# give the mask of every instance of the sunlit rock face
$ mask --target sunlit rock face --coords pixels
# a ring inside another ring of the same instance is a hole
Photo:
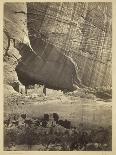
[[[27,44],[29,44],[28,34],[27,27],[27,7],[25,3],[4,3],[4,22],[3,33],[4,31],[3,37],[4,55],[3,54],[4,64],[4,83],[5,85],[9,85],[13,87],[14,83],[19,81],[18,78],[17,73],[16,73],[15,69],[18,63],[18,59],[22,58],[21,57],[19,50],[15,47],[21,42]]]
[[[25,3],[5,3],[4,6],[4,30],[5,34],[9,36],[9,37],[14,39],[20,42],[27,43],[25,42],[29,42],[28,36],[27,23],[27,7]]]

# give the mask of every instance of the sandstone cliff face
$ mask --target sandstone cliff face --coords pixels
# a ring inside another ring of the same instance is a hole
[[[28,24],[27,24],[29,32],[29,36],[31,44],[35,51],[38,51],[39,47],[43,45],[34,38],[41,38],[45,41],[43,46],[48,46],[45,44],[51,44],[55,46],[62,53],[73,58],[77,65],[79,70],[78,75],[82,82],[86,85],[93,88],[98,87],[103,87],[110,88],[112,83],[111,78],[111,59],[112,37],[112,16],[111,12],[112,8],[111,3],[81,3],[83,2],[75,3],[27,3],[27,10],[28,14],[27,16]]]
[[[27,25],[27,7],[25,3],[5,3],[4,8],[4,30],[5,34],[6,34],[11,38],[16,39],[14,40],[22,42],[24,43],[29,42],[28,36]]]
[[[71,60],[56,49],[52,44],[48,44],[48,43],[42,40],[42,38],[35,38],[34,42],[31,42],[32,46],[33,44],[33,49],[31,48],[30,43],[28,36],[27,24],[27,7],[25,3],[6,3],[4,7],[4,78],[4,82],[7,86],[8,87],[9,85],[15,88],[15,84],[20,81],[26,86],[32,84],[32,85],[37,83],[46,85],[46,87],[56,89],[63,89],[73,90],[73,86],[72,75],[76,76],[75,68],[74,64]],[[34,10],[33,12],[30,12],[34,15]],[[29,11],[28,14],[30,14],[30,13]],[[20,63],[19,61],[20,58]]]
[[[82,3],[16,3],[5,3],[4,8],[4,84],[14,86],[14,83],[20,81],[25,85],[38,83],[43,84],[50,88],[59,89],[72,89],[73,85],[74,79],[79,80],[76,78],[71,78],[76,75],[75,64],[69,57],[69,56],[73,58],[79,68],[79,73],[78,71],[77,77],[81,78],[82,82],[86,85],[92,87],[99,87],[104,86],[108,88],[111,87],[111,13],[111,6],[107,3],[102,4],[102,3]]]
[[[19,81],[18,80],[17,74],[15,70],[16,66],[18,63],[18,58],[19,60],[21,56],[19,50],[17,50],[16,45],[17,47],[20,42],[27,44],[29,44],[28,34],[27,27],[27,8],[25,3],[5,3],[4,8],[4,30],[3,28],[4,34],[4,40],[3,38],[4,44],[3,43],[4,47],[4,83],[6,86],[7,91],[5,91],[5,93],[8,91],[12,90],[11,93],[13,90],[12,87],[14,87],[14,83]]]

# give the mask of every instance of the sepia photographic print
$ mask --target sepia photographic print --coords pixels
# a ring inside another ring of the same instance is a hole
[[[5,2],[3,5],[3,75],[4,97],[3,132],[4,139],[3,146],[4,151],[112,151],[112,2],[41,2]]]

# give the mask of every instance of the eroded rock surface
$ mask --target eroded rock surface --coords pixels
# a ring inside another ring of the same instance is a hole
[[[32,85],[36,84],[36,83],[45,85],[46,87],[54,89],[68,90],[73,91],[74,89],[73,85],[76,75],[75,65],[73,61],[56,48],[55,46],[51,44],[46,42],[42,37],[34,37],[34,35],[29,37],[28,38],[27,21],[28,23],[27,14],[33,14],[39,10],[34,10],[28,9],[28,13],[27,10],[27,6],[25,3],[17,4],[6,3],[4,9],[5,14],[4,17],[4,52],[4,60],[6,61],[5,65],[5,69],[4,71],[6,75],[5,82],[11,85],[13,85],[13,81],[17,81],[20,80],[22,84],[26,85],[24,86]],[[12,72],[13,73],[9,75],[7,73],[7,69],[9,70],[8,72]],[[29,39],[31,40],[31,42],[32,48],[31,48]],[[31,27],[31,23],[30,25],[29,29],[29,31]],[[7,60],[6,56],[7,58],[8,56],[8,62]],[[16,71],[15,73],[15,69],[16,67]],[[19,61],[20,58],[20,63]],[[18,74],[18,79],[17,77]]]

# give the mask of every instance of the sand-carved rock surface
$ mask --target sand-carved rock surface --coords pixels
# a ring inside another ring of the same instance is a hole
[[[99,7],[97,6],[95,11],[92,4],[82,3],[75,4],[62,3],[64,4],[56,3],[53,4],[49,3],[23,3],[15,4],[5,3],[4,8],[4,59],[7,63],[7,57],[13,57],[13,62],[15,59],[16,65],[13,67],[17,69],[13,71],[14,75],[17,72],[20,82],[25,85],[34,84],[36,83],[45,85],[50,88],[64,90],[62,89],[72,90],[74,89],[73,84],[79,85],[79,78],[86,85],[94,88],[97,87],[105,87],[109,89],[111,88],[111,69],[110,71],[111,65],[111,15],[109,11],[110,7],[106,3],[104,7],[100,2]],[[82,17],[78,11],[78,7],[85,10]],[[101,48],[101,41],[105,40],[104,41],[103,48]],[[100,10],[98,16],[96,16],[96,11]],[[90,45],[90,40],[92,39],[94,43]],[[98,23],[101,17],[103,17],[102,21]],[[87,25],[88,22],[95,26]],[[79,71],[77,73],[77,66],[79,67]],[[97,49],[92,46],[96,45]],[[70,11],[72,7],[74,11]],[[93,20],[89,20],[91,16]],[[105,13],[108,13],[106,18]],[[88,39],[85,38],[88,34]],[[93,8],[92,12],[89,11]],[[97,70],[98,74],[94,71]],[[95,35],[96,33],[97,37],[93,36]],[[67,14],[66,12],[68,6]],[[72,59],[74,60],[70,59],[70,55]],[[20,57],[20,62],[18,61]],[[100,66],[100,71],[98,66]],[[92,38],[94,37],[94,41]],[[87,48],[86,50],[85,45]]]
[[[15,3],[5,3],[4,8],[4,30],[3,28],[4,36],[4,72],[4,84],[9,85],[13,87],[14,83],[19,81],[18,80],[17,74],[15,70],[15,69],[18,63],[18,61],[21,57],[19,50],[15,47],[21,42],[27,44],[29,44],[28,33],[26,25],[27,21],[27,17],[26,12],[27,12],[26,5],[25,3],[19,3],[18,5]]]
[[[38,38],[33,36],[29,38],[28,36],[27,23],[27,14],[30,12],[27,12],[27,6],[25,3],[21,3],[18,8],[15,4],[12,5],[8,3],[6,4],[5,5],[5,10],[4,25],[4,39],[5,41],[4,46],[5,60],[7,59],[6,56],[10,57],[10,58],[8,62],[9,64],[12,56],[12,60],[15,64],[12,71],[14,73],[10,76],[15,79],[11,79],[11,86],[14,80],[15,81],[19,81],[26,86],[36,84],[42,84],[49,88],[55,89],[68,90],[73,91],[73,86],[75,79],[77,79],[75,64],[70,58],[63,54],[64,53],[58,50],[55,46],[47,42],[41,38]],[[9,76],[6,81],[10,81]],[[18,78],[17,80],[17,76],[18,74]],[[11,67],[7,67],[10,68],[11,70]],[[30,38],[31,42],[29,40]],[[14,77],[12,75],[15,74],[14,75]],[[32,49],[31,47],[32,44]],[[20,63],[19,61],[20,58]]]

